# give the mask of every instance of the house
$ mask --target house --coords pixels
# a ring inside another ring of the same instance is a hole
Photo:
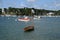
[[[47,12],[47,16],[53,16],[55,14],[53,12],[49,12],[48,14]]]

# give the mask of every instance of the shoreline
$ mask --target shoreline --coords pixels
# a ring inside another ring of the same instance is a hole
[[[1,16],[7,16],[5,17],[14,16],[12,17],[21,16],[26,16],[24,15],[11,15],[7,14],[9,15],[0,15]],[[41,17],[60,17],[60,15],[58,16],[44,16],[38,15]]]

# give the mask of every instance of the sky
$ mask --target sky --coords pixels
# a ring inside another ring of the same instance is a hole
[[[60,0],[0,0],[0,8],[6,8],[10,7],[21,8],[28,7],[29,8],[33,7],[34,8],[41,9],[54,10],[60,10]]]

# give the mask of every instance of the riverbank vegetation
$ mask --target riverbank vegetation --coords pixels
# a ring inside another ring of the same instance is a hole
[[[34,11],[33,15],[46,15],[51,12],[55,14],[53,15],[60,15],[60,10],[54,11],[56,10],[48,10],[42,9],[29,8],[25,7],[23,8],[19,8],[10,7],[6,8],[2,8],[4,9],[0,8],[0,15],[6,15],[4,14],[15,15],[31,15],[32,12],[30,11],[33,9]]]

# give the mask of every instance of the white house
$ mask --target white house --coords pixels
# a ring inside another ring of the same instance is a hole
[[[51,16],[55,14],[53,12],[49,12],[48,14],[47,12],[47,16]]]

